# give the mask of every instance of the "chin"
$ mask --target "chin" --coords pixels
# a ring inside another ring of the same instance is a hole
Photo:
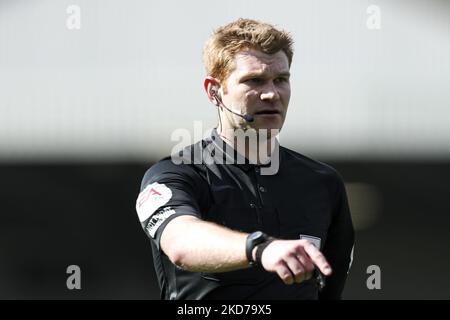
[[[259,121],[255,123],[255,129],[259,130],[260,129],[268,129],[266,130],[275,129],[280,130],[283,124],[282,121]]]
[[[267,136],[270,137],[271,137],[271,130],[277,130],[279,131],[274,134],[276,134],[280,131],[282,126],[280,125],[274,125],[270,126],[259,126],[254,129],[259,133],[260,130],[265,131],[267,131]]]

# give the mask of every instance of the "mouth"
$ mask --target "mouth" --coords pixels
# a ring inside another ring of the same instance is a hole
[[[257,112],[256,111],[255,115],[263,115],[261,116],[268,115],[281,115],[281,112],[276,110],[262,110]]]

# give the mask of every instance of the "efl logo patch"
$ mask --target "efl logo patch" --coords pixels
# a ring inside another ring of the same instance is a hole
[[[319,250],[321,250],[321,238],[316,237],[307,235],[304,235],[300,234],[300,239],[304,239],[309,241],[310,242]]]
[[[147,186],[139,195],[136,204],[136,209],[140,222],[144,222],[146,220],[160,207],[164,205],[171,199],[172,195],[172,191],[163,184],[155,182]]]

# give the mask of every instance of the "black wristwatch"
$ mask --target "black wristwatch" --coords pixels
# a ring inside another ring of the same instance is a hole
[[[260,244],[268,240],[269,236],[259,230],[248,235],[246,241],[246,255],[247,259],[249,262],[250,266],[254,266],[257,264],[255,260],[253,260],[252,252],[255,247]]]

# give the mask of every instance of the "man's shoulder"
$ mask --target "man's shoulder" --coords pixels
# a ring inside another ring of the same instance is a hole
[[[198,159],[202,149],[202,141],[198,142],[183,148],[179,151],[171,155],[166,156],[162,158],[148,168],[144,175],[144,181],[151,177],[157,177],[163,175],[174,175],[174,176],[190,178],[195,180],[201,177],[203,170],[201,163]]]
[[[335,168],[330,165],[320,161],[311,158],[305,155],[291,149],[281,146],[280,148],[282,149],[286,158],[287,162],[291,162],[295,165],[302,166],[318,174],[322,175],[331,176],[339,179],[341,178],[339,172]]]

